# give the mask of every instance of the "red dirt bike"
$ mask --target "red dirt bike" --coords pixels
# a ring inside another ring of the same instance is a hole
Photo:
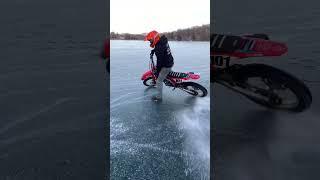
[[[211,82],[220,84],[230,89],[243,95],[254,102],[269,108],[287,110],[295,112],[300,112],[309,108],[312,102],[312,96],[310,91],[304,83],[292,75],[284,71],[265,64],[236,64],[237,60],[251,57],[280,56],[288,52],[288,47],[283,43],[271,41],[267,35],[263,34],[257,34],[238,36],[216,34],[212,34],[210,38],[211,48],[210,46],[211,72]]]
[[[191,81],[189,80],[195,80],[200,79],[200,75],[192,72],[185,72],[187,73],[179,72],[175,72],[171,71],[168,75],[164,81],[165,86],[173,87],[173,91],[177,88],[182,90],[194,96],[203,97],[207,96],[207,92],[206,88],[199,84]],[[142,75],[141,80],[142,80],[144,85],[147,86],[154,86],[156,83],[156,70],[152,54],[150,54],[149,70]]]

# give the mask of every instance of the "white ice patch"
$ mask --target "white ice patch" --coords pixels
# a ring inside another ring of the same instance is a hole
[[[113,137],[114,138],[115,135],[117,135],[125,133],[127,130],[128,132],[128,128],[123,125],[123,122],[116,118],[112,118],[111,116],[110,121],[110,131],[111,129],[110,135],[111,141]]]
[[[124,153],[131,152],[131,153],[136,150],[129,147],[125,141],[120,141],[114,139],[117,139],[117,136],[120,136],[125,133],[129,130],[126,126],[124,126],[123,122],[116,118],[111,117],[110,120],[110,144],[111,156],[116,154],[126,152]]]
[[[201,179],[209,179],[210,175],[210,114],[210,98],[198,98],[194,106],[190,109],[184,110],[176,114],[179,121],[179,127],[185,137],[185,152],[189,154],[194,154],[197,158],[187,156],[185,160],[189,168],[185,170],[186,174],[192,173],[198,171],[201,175]]]

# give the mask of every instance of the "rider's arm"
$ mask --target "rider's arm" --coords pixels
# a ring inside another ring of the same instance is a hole
[[[160,72],[162,67],[158,60],[157,59],[156,73],[156,76],[157,78]]]
[[[155,48],[155,53],[157,57],[156,72],[157,72],[156,75],[158,76],[160,72],[162,67],[163,67],[164,57],[165,59],[164,55],[166,54],[164,54],[166,50],[164,47],[161,46],[159,47],[156,49]]]

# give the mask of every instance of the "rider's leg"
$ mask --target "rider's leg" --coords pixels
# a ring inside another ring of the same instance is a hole
[[[156,82],[157,93],[156,98],[161,99],[162,99],[162,95],[163,83],[164,80],[167,76],[171,70],[171,68],[167,68],[163,67],[160,72]]]

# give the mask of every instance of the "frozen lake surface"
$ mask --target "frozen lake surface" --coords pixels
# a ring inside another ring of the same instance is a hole
[[[110,109],[111,113],[110,124],[111,164],[111,178],[150,179],[209,179],[210,149],[210,94],[204,98],[195,98],[178,89],[172,92],[171,88],[164,86],[163,100],[160,104],[151,101],[151,97],[155,91],[144,86],[140,78],[144,72],[148,70],[148,66],[150,50],[149,43],[141,41],[111,41],[111,75],[110,82],[111,92]],[[201,78],[198,82],[209,90],[209,60],[209,42],[169,42],[175,61],[174,71],[180,71],[185,72],[190,71],[200,73]]]

